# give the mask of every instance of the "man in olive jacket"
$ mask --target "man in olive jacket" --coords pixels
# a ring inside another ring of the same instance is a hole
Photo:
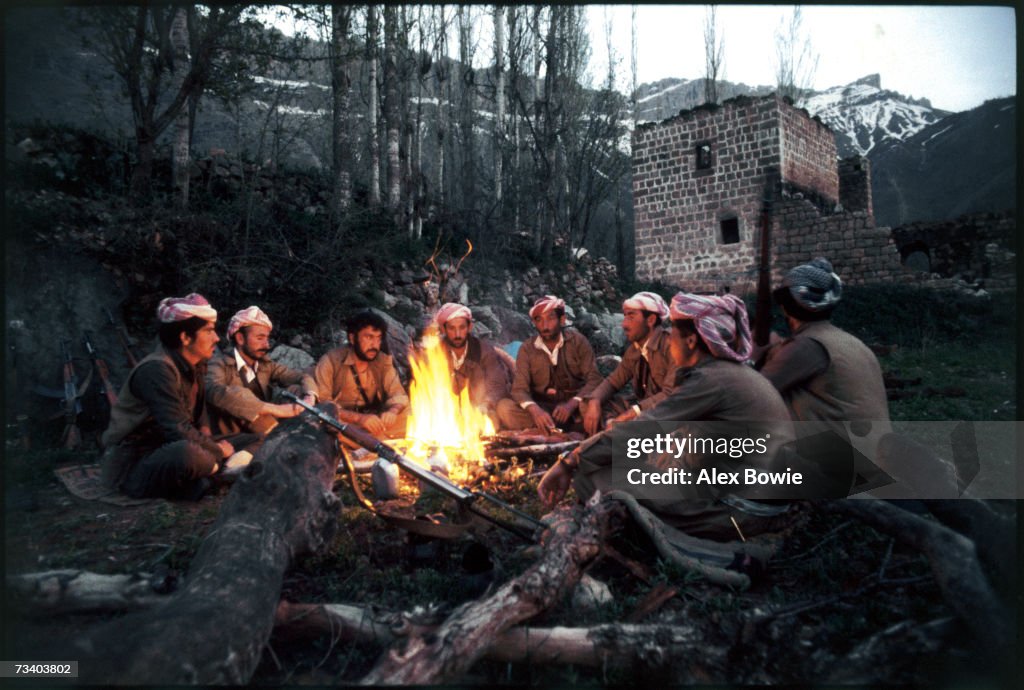
[[[251,306],[236,313],[229,322],[226,335],[233,345],[230,351],[214,357],[209,363],[206,378],[206,393],[212,430],[217,434],[227,436],[244,433],[265,436],[277,423],[277,419],[294,417],[303,409],[297,404],[276,404],[271,401],[271,385],[281,388],[296,387],[308,404],[316,404],[316,383],[312,376],[278,363],[268,358],[270,335],[273,325],[268,316],[257,306]]]
[[[522,343],[517,355],[515,376],[511,391],[511,398],[505,398],[498,404],[498,415],[504,428],[514,430],[536,427],[549,434],[555,427],[583,431],[582,419],[579,411],[582,401],[601,381],[592,347],[582,334],[565,328],[565,302],[555,296],[547,295],[537,300],[529,312],[530,317],[538,331],[538,336]]]
[[[208,477],[216,472],[221,461],[234,453],[234,447],[227,441],[215,441],[211,435],[205,403],[204,378],[206,363],[213,355],[219,338],[215,331],[216,312],[205,298],[194,293],[182,298],[164,298],[157,307],[160,346],[131,370],[111,411],[110,423],[101,440],[106,449],[101,460],[102,478],[107,487],[134,497],[200,498],[210,486]]]

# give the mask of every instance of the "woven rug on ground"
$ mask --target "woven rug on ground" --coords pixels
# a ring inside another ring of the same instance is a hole
[[[56,468],[55,474],[68,490],[77,497],[86,500],[97,500],[111,504],[125,506],[138,506],[152,503],[161,499],[149,498],[138,499],[132,498],[104,486],[101,480],[101,472],[99,464],[84,464]]]

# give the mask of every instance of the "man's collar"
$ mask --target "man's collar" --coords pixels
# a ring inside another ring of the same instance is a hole
[[[250,366],[243,357],[239,349],[236,346],[233,350],[233,354],[237,369],[241,370],[245,367],[250,367]],[[256,359],[251,367],[254,373],[258,368],[260,360]]]
[[[564,331],[559,333],[559,338],[553,349],[548,349],[547,345],[544,342],[542,337],[538,334],[535,338],[534,344],[537,348],[541,349],[550,354],[552,354],[560,349],[565,343]]]

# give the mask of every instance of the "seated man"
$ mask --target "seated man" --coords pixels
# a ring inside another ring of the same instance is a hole
[[[401,438],[405,436],[409,404],[409,398],[400,381],[391,356],[382,351],[387,333],[387,324],[381,316],[366,309],[352,317],[347,324],[348,345],[329,350],[317,363],[314,376],[320,400],[332,400],[341,408],[338,415],[341,422],[356,424],[375,436],[386,438]]]
[[[205,404],[204,378],[207,362],[213,355],[219,338],[215,331],[216,312],[202,295],[194,293],[182,298],[164,298],[157,307],[160,346],[140,362],[130,373],[111,411],[110,423],[101,440],[106,449],[101,461],[104,484],[133,497],[200,498],[210,485],[208,477],[216,472],[220,462],[235,451],[228,441],[216,441],[211,437]]]
[[[498,405],[498,415],[503,428],[515,430],[538,426],[546,435],[556,428],[583,430],[582,420],[579,413],[580,403],[601,381],[593,350],[586,338],[576,331],[565,329],[565,302],[559,298],[549,295],[537,300],[528,313],[539,333],[536,338],[523,342],[517,354],[515,377],[511,391],[511,398],[502,399]]]
[[[637,422],[749,422],[770,433],[768,460],[780,446],[793,438],[793,428],[785,404],[769,382],[744,363],[751,353],[752,345],[745,306],[735,295],[707,296],[678,293],[671,302],[671,355],[677,367],[675,389],[661,403],[639,415]],[[588,440],[553,466],[543,477],[538,487],[539,497],[548,506],[552,506],[564,496],[572,481],[580,500],[587,500],[597,489],[606,492],[611,488],[613,442],[629,437],[631,424],[615,426]],[[745,513],[713,500],[693,497],[690,487],[679,486],[679,500],[641,499],[640,503],[674,526],[693,536],[735,541],[737,532],[732,520],[736,520],[747,536],[773,527],[773,519]],[[691,469],[700,466],[700,456],[689,456],[686,463]]]
[[[236,437],[241,434],[254,434],[263,437],[277,424],[277,418],[290,418],[300,413],[303,408],[294,404],[276,404],[271,402],[271,385],[283,388],[294,386],[300,389],[304,401],[312,405],[316,403],[316,383],[311,376],[268,359],[270,333],[274,327],[266,314],[256,306],[251,306],[236,313],[228,323],[227,336],[234,346],[229,352],[214,357],[209,363],[206,378],[206,391],[211,426],[215,434]]]
[[[468,388],[470,403],[489,416],[496,429],[500,428],[496,411],[497,405],[508,393],[504,368],[491,344],[472,335],[472,312],[468,307],[455,303],[447,303],[438,310],[435,320],[443,336],[441,344],[449,358],[454,393],[459,396],[463,390]]]
[[[623,302],[623,315],[622,326],[629,343],[621,361],[614,371],[597,386],[587,399],[583,425],[588,434],[595,434],[605,421],[615,423],[635,419],[642,411],[652,408],[664,399],[673,388],[675,369],[670,353],[669,336],[661,326],[663,320],[669,316],[669,310],[661,296],[651,292],[639,292]],[[632,397],[614,396],[628,383],[632,385]]]
[[[798,424],[801,435],[806,435],[821,425],[838,429],[837,424],[854,421],[870,423],[860,427],[863,432],[850,437],[851,442],[869,459],[875,460],[878,440],[891,430],[887,399],[881,368],[875,355],[862,341],[831,323],[830,318],[842,296],[842,285],[830,262],[820,256],[809,263],[792,269],[773,293],[773,298],[781,307],[793,335],[773,346],[767,353],[760,370],[781,394],[795,422],[813,422],[818,424]]]

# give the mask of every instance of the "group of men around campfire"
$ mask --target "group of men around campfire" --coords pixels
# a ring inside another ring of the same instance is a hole
[[[778,444],[794,437],[792,422],[840,423],[861,420],[873,422],[875,436],[887,430],[888,410],[880,367],[873,353],[857,338],[831,324],[830,317],[842,294],[841,282],[826,259],[819,258],[791,270],[772,295],[785,314],[792,335],[765,348],[754,348],[745,303],[735,295],[676,294],[669,303],[653,292],[639,292],[622,303],[622,328],[629,343],[617,367],[605,378],[599,373],[594,352],[586,337],[567,325],[565,301],[550,295],[538,299],[528,312],[538,334],[520,344],[512,376],[495,346],[472,334],[473,316],[469,306],[445,303],[434,317],[450,366],[454,393],[468,388],[470,401],[502,430],[582,431],[588,439],[545,473],[537,490],[548,507],[561,500],[573,482],[581,499],[611,486],[612,448],[626,421],[680,422],[753,421],[769,425]],[[121,390],[104,436],[103,474],[108,486],[133,497],[201,497],[219,470],[247,460],[279,419],[299,415],[301,405],[273,402],[274,389],[289,389],[309,404],[333,400],[340,419],[382,438],[403,438],[410,402],[387,347],[387,321],[369,309],[352,316],[347,325],[347,342],[327,352],[309,373],[292,369],[268,358],[273,322],[255,305],[235,313],[226,327],[231,349],[217,353],[216,310],[199,294],[164,299],[157,308],[159,346],[132,370]],[[714,538],[735,535],[736,515],[719,502],[682,499],[657,504],[658,513],[690,532]],[[743,522],[747,534],[770,528],[769,521],[755,515]]]

